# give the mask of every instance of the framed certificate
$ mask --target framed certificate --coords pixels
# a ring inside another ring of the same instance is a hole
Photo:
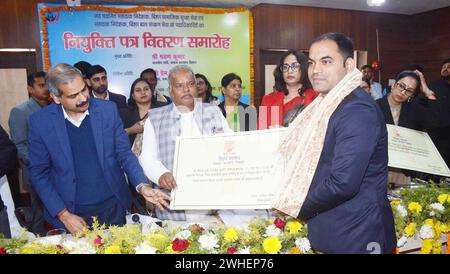
[[[281,138],[286,128],[213,135],[191,138],[181,137],[177,139],[173,172],[177,182],[177,187],[172,193],[171,209],[269,209],[278,184],[280,180],[282,172],[277,166],[277,159],[276,152]]]
[[[388,146],[389,166],[433,174],[450,177],[450,171],[431,139],[427,133],[402,127],[387,124],[388,136]]]

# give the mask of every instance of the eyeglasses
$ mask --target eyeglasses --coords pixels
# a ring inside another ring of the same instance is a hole
[[[296,62],[294,63],[290,64],[292,65],[287,64],[283,64],[280,68],[281,71],[284,72],[288,72],[288,71],[290,67],[293,72],[297,72],[300,68],[301,67],[300,63]]]
[[[396,84],[398,88],[399,88],[401,93],[405,94],[406,96],[411,97],[414,95],[415,91],[415,89],[409,88],[408,90],[408,88],[405,84],[401,82],[397,82]]]

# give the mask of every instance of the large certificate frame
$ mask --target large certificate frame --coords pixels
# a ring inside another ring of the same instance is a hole
[[[393,167],[417,171],[444,176],[450,177],[450,171],[428,134],[424,132],[387,124],[388,136],[388,145],[389,161],[388,166]]]
[[[177,181],[177,187],[172,193],[171,209],[271,209],[272,200],[283,172],[278,166],[276,153],[280,140],[286,129],[276,129],[204,136],[192,138],[181,137],[177,138],[173,174]]]

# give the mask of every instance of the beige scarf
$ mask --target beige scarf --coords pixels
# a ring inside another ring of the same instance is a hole
[[[315,99],[312,103],[299,114],[290,125],[284,137],[281,141],[278,150],[281,156],[285,172],[280,185],[279,190],[273,202],[272,207],[293,217],[297,217],[303,204],[313,179],[323,147],[329,119],[344,98],[360,85],[362,76],[360,71],[356,69],[349,73],[325,96],[321,95]]]
[[[143,134],[144,133],[137,133],[134,142],[131,149],[134,154],[138,157],[140,156],[142,150]],[[147,117],[139,122],[143,127],[147,118],[148,120],[148,115]]]

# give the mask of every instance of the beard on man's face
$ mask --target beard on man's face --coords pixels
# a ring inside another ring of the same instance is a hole
[[[102,85],[100,86],[94,90],[96,93],[100,93],[102,94],[106,92],[107,91],[107,87],[106,85]]]
[[[449,82],[450,80],[450,75],[446,75],[448,76],[442,76],[442,80]]]

